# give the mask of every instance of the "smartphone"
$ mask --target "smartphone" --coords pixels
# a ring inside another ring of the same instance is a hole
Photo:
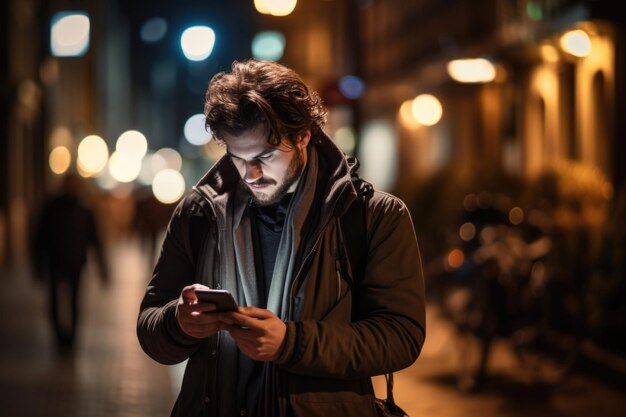
[[[216,312],[233,311],[237,311],[237,304],[232,295],[228,290],[216,289],[211,289],[207,290],[194,290],[199,302],[205,302],[212,303],[216,305]]]

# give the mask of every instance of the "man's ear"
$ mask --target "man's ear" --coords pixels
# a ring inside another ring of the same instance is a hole
[[[299,133],[297,137],[296,146],[302,150],[302,149],[306,148],[311,138],[311,130],[309,129],[305,129],[305,130]]]

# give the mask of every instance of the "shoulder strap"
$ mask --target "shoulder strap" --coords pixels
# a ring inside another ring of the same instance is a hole
[[[352,277],[355,281],[365,273],[366,261],[369,246],[367,228],[367,218],[366,214],[368,201],[372,195],[374,190],[372,185],[358,176],[359,161],[352,157],[348,157],[348,162],[353,165],[350,172],[352,182],[357,191],[357,197],[340,220],[343,239],[350,269],[352,272]],[[393,373],[389,373],[385,375],[386,382],[387,396],[386,402],[389,407],[395,410],[396,406],[393,396]],[[356,282],[351,283],[355,287]]]
[[[357,172],[360,165],[357,159],[353,157],[348,157],[348,161],[351,166],[351,180],[357,191],[357,197],[345,213],[340,219],[342,236],[344,237],[342,244],[346,242],[345,249],[347,254],[349,266],[355,280],[364,273],[368,248],[367,217],[366,218],[367,203],[373,192],[373,186],[368,182],[359,177]]]

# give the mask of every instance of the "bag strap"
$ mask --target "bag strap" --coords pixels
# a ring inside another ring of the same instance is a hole
[[[374,191],[373,186],[368,182],[359,177],[357,172],[360,164],[356,158],[352,157],[347,157],[348,161],[352,166],[350,172],[351,176],[351,180],[357,191],[357,197],[340,220],[341,227],[342,243],[347,242],[345,246],[349,265],[352,272],[352,278],[362,277],[365,272],[369,243],[368,239],[367,212],[368,202]],[[390,404],[395,407],[395,402],[393,396],[393,372],[385,374],[387,394],[386,401]],[[349,240],[344,239],[348,236]]]

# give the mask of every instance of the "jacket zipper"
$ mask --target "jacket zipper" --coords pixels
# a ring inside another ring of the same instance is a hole
[[[314,244],[301,263],[296,274],[291,286],[289,300],[289,310],[287,316],[289,320],[293,320],[293,304],[295,299],[295,295],[294,293],[296,288],[302,272],[309,259],[316,250],[320,242],[322,236],[325,230],[328,226],[330,222],[330,219],[321,230],[316,239]]]

